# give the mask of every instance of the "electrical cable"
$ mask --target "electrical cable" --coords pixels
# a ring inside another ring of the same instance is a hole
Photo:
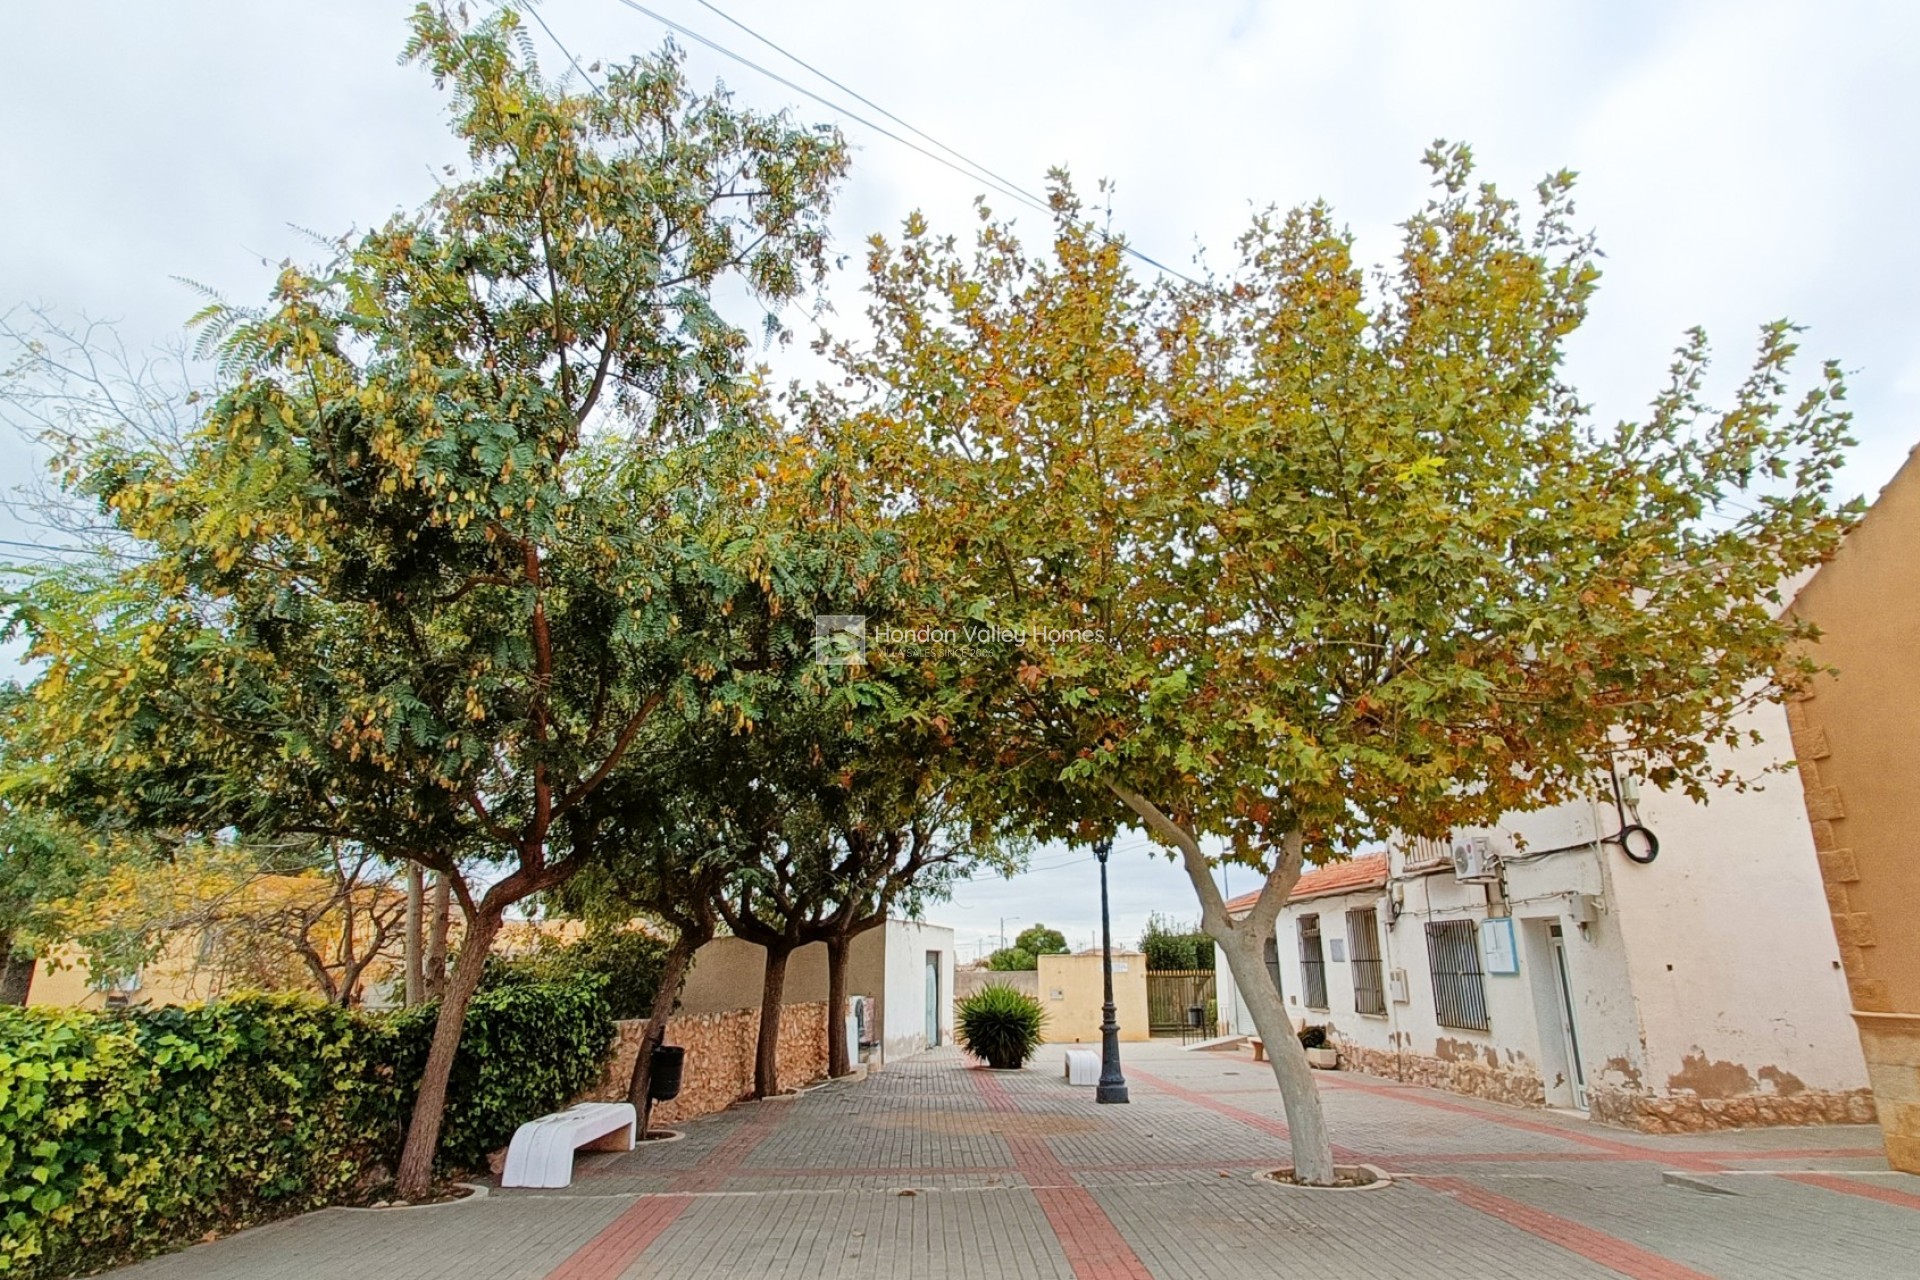
[[[724,19],[803,68],[963,162],[966,167],[900,135],[850,109],[783,76],[708,37],[633,0],[617,0],[621,4],[827,108],[958,173],[1051,216],[1051,205],[941,142],[823,72],[705,0],[700,2]],[[1162,263],[1124,241],[1097,228],[1089,228],[1120,250],[1157,270],[1201,289],[1209,286]],[[542,21],[541,25],[552,38],[552,30]],[[578,67],[577,61],[568,53],[569,61]]]

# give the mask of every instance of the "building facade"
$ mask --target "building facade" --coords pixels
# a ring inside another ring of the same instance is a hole
[[[1791,610],[1822,629],[1814,656],[1833,669],[1787,708],[1826,899],[1891,1163],[1897,1169],[1920,1174],[1920,895],[1920,672],[1920,450],[1915,451],[1835,555],[1799,590]]]
[[[1606,1122],[1649,1131],[1872,1121],[1866,1071],[1848,1013],[1845,979],[1819,893],[1819,873],[1795,772],[1769,772],[1787,740],[1784,712],[1771,704],[1752,714],[1769,745],[1733,753],[1727,762],[1761,786],[1744,792],[1725,790],[1704,806],[1622,780],[1621,798],[1515,815],[1499,829],[1457,832],[1447,841],[1397,840],[1385,851],[1307,873],[1280,914],[1268,967],[1297,1025],[1325,1024],[1353,1069],[1512,1103],[1580,1110]],[[1220,955],[1220,1012],[1225,1031],[1251,1034],[1252,1025]]]

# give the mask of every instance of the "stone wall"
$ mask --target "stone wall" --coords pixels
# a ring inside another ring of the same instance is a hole
[[[1651,1133],[1690,1133],[1724,1129],[1776,1126],[1871,1124],[1876,1116],[1871,1091],[1774,1093],[1755,1092],[1723,1098],[1706,1098],[1683,1092],[1656,1094],[1597,1088],[1589,1091],[1589,1113],[1595,1121]]]
[[[725,1012],[675,1016],[667,1023],[666,1042],[687,1049],[680,1096],[653,1109],[652,1124],[663,1127],[724,1110],[752,1093],[759,1015],[757,1008]],[[782,1090],[791,1090],[823,1078],[827,1072],[826,1007],[824,1002],[785,1005],[781,1018],[779,1044],[780,1082]],[[617,1037],[602,1086],[585,1097],[597,1100],[624,1100],[646,1024],[634,1019],[617,1023]]]
[[[1588,1090],[1589,1114],[1594,1121],[1649,1133],[1686,1133],[1735,1128],[1873,1123],[1875,1115],[1874,1099],[1869,1091],[1755,1091],[1722,1098],[1708,1098],[1684,1091],[1661,1093],[1597,1086]],[[1342,1065],[1365,1073],[1514,1105],[1544,1107],[1545,1093],[1541,1078],[1525,1060],[1497,1065],[1464,1053],[1453,1059],[1361,1047],[1341,1042]]]
[[[1543,1083],[1531,1064],[1523,1061],[1493,1066],[1477,1057],[1460,1056],[1450,1061],[1434,1056],[1354,1046],[1342,1041],[1338,1043],[1343,1065],[1373,1075],[1514,1105],[1540,1107],[1546,1103]]]

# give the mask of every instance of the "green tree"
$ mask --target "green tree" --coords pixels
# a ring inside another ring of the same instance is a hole
[[[283,268],[270,305],[252,312],[215,303],[202,318],[223,359],[223,382],[181,451],[116,437],[80,439],[67,476],[115,520],[141,555],[87,599],[63,599],[33,583],[14,610],[45,670],[34,689],[46,742],[67,756],[68,798],[137,811],[129,820],[345,838],[446,875],[466,919],[397,1173],[402,1197],[426,1192],[462,1018],[507,907],[563,883],[594,856],[583,806],[641,737],[709,716],[740,729],[755,718],[754,686],[733,664],[754,649],[730,618],[764,612],[779,586],[731,528],[731,462],[760,429],[745,335],[716,312],[715,292],[738,289],[777,310],[824,271],[824,212],[847,157],[839,137],[690,91],[673,54],[611,67],[594,93],[544,80],[511,9],[470,24],[445,7],[419,7],[406,53],[451,91],[453,126],[473,161],[423,208],[348,242],[320,269]]]
[[[993,971],[1032,971],[1038,969],[1038,960],[1036,955],[1023,947],[1017,945],[998,949],[989,954],[986,961],[986,967]]]
[[[1013,946],[1036,956],[1047,954],[1064,954],[1069,950],[1065,935],[1060,931],[1037,922],[1018,933]]]
[[[1030,255],[1005,227],[985,218],[972,253],[912,218],[898,244],[875,240],[869,263],[873,344],[843,349],[853,423],[910,520],[920,564],[945,584],[949,617],[992,626],[985,641],[939,649],[954,716],[991,725],[1002,796],[1050,835],[1083,844],[1136,822],[1178,858],[1273,1057],[1300,1179],[1323,1184],[1333,1176],[1331,1147],[1309,1071],[1261,962],[1308,848],[1318,863],[1396,829],[1426,836],[1586,793],[1611,756],[1698,798],[1724,777],[1713,749],[1744,736],[1746,712],[1804,677],[1803,625],[1781,615],[1780,583],[1834,548],[1853,511],[1829,500],[1848,428],[1838,367],[1793,386],[1793,329],[1766,325],[1753,369],[1720,410],[1705,403],[1706,339],[1690,335],[1643,420],[1599,425],[1562,371],[1564,345],[1585,316],[1600,274],[1593,241],[1574,229],[1570,174],[1545,179],[1533,215],[1474,177],[1466,148],[1434,148],[1434,196],[1404,223],[1397,262],[1369,275],[1324,205],[1257,216],[1228,275],[1196,285],[1138,280],[1061,180],[1052,252]],[[1258,870],[1262,889],[1250,912],[1230,918],[1209,867],[1223,857]]]
[[[1202,929],[1187,923],[1174,921],[1158,913],[1152,913],[1141,939],[1140,948],[1147,958],[1147,966],[1150,971],[1214,969],[1215,954],[1213,940]]]

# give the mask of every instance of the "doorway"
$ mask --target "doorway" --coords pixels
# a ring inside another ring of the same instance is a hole
[[[928,1049],[941,1046],[941,951],[926,951],[925,956],[925,1038]]]
[[[1549,942],[1552,960],[1552,971],[1557,997],[1556,1001],[1574,1106],[1582,1111],[1588,1108],[1587,1091],[1572,993],[1572,986],[1562,926],[1556,922],[1549,926]]]

